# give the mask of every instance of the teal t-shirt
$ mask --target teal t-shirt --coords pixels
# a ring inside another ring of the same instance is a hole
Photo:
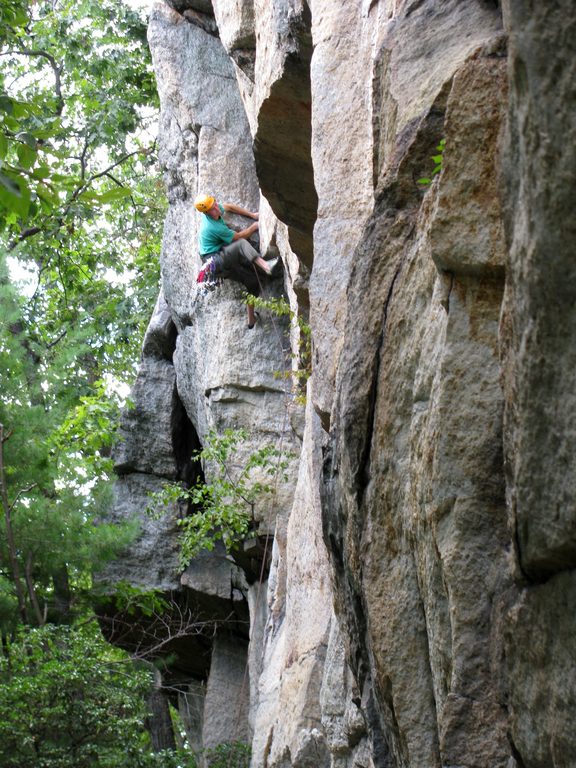
[[[200,256],[205,257],[220,250],[223,246],[231,243],[234,236],[234,231],[229,228],[222,218],[216,220],[203,213],[201,219],[198,239]],[[220,212],[224,213],[223,205],[220,205]]]

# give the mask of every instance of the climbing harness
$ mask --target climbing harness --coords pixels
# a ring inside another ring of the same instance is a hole
[[[196,281],[198,284],[198,295],[205,296],[217,288],[222,283],[222,279],[217,276],[216,273],[217,264],[216,257],[210,257],[203,265],[197,276]]]
[[[280,470],[280,463],[284,454],[284,442],[289,421],[288,414],[288,393],[285,387],[283,391],[284,399],[284,405],[280,435],[278,459],[272,482],[274,500],[279,490]],[[249,657],[246,661],[241,685],[235,701],[231,704],[235,708],[236,716],[235,732],[239,732],[242,717],[244,713],[244,695],[249,684],[250,672],[249,666],[250,662]],[[258,574],[256,593],[254,600],[256,606],[260,605],[263,590],[266,590],[266,570],[271,544],[271,536],[265,536],[259,575]],[[272,313],[271,322],[283,356],[285,352],[281,331],[275,318]],[[271,503],[265,517],[262,521],[266,530],[272,530],[272,517],[275,505]],[[260,289],[263,293],[263,286],[258,271],[254,269]],[[232,768],[232,753],[227,762],[226,768]]]

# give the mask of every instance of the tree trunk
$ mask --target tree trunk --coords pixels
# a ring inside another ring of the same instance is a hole
[[[168,699],[161,687],[162,683],[161,673],[155,669],[154,672],[154,686],[148,698],[148,707],[149,715],[147,719],[147,727],[151,735],[152,747],[154,752],[159,752],[166,749],[175,750],[176,745],[170,713]]]
[[[41,610],[38,600],[35,588],[32,570],[33,566],[33,557],[31,552],[29,551],[26,558],[25,569],[25,579],[28,591],[29,598],[35,614],[38,626],[43,626],[46,622],[46,613]]]
[[[52,574],[52,578],[54,590],[54,604],[53,608],[50,612],[50,620],[55,623],[60,624],[66,624],[70,623],[71,615],[71,593],[67,568],[63,566]]]
[[[8,549],[11,570],[18,602],[19,612],[23,623],[27,624],[27,613],[24,586],[23,586],[20,572],[20,568],[16,553],[16,548],[13,533],[11,515],[12,508],[9,503],[7,489],[4,462],[4,444],[9,438],[12,433],[4,434],[4,425],[0,423],[0,481],[1,497],[5,520]]]

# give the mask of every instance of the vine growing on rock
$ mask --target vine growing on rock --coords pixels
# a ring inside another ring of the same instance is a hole
[[[289,317],[290,321],[298,330],[298,351],[292,354],[294,364],[290,370],[276,372],[276,376],[293,379],[296,401],[300,404],[305,404],[306,385],[312,371],[312,354],[311,327],[302,315],[296,314],[291,308],[285,298],[272,298],[264,299],[260,297],[249,297],[256,309],[268,311],[275,317]]]

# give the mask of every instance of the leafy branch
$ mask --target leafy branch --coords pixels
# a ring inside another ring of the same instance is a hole
[[[0,55],[23,55],[29,57],[41,57],[47,60],[49,63],[54,75],[54,89],[56,96],[56,105],[55,114],[59,116],[63,111],[65,104],[62,91],[62,78],[63,66],[56,61],[55,57],[48,52],[43,50],[37,50],[23,47],[18,49],[5,51]]]
[[[288,457],[272,445],[266,445],[258,448],[242,460],[240,456],[241,449],[249,437],[245,429],[226,429],[221,435],[212,430],[208,435],[205,447],[192,455],[193,460],[200,461],[211,478],[208,482],[200,481],[187,489],[176,483],[166,483],[161,491],[150,495],[149,514],[160,515],[170,503],[186,502],[192,510],[190,514],[178,522],[182,530],[181,541],[181,566],[186,567],[190,560],[203,549],[212,551],[217,541],[222,541],[228,551],[233,550],[248,534],[255,521],[255,505],[275,492],[274,481],[285,474]]]
[[[50,218],[45,219],[43,228],[38,226],[23,229],[8,245],[7,250],[12,251],[20,243],[46,229],[52,235],[56,234],[58,230],[66,225],[66,219],[70,213],[73,205],[81,196],[87,200],[101,204],[108,204],[132,195],[132,190],[112,175],[113,170],[133,157],[148,153],[149,150],[138,149],[125,155],[104,169],[91,175],[80,183],[71,193],[61,212],[53,212],[54,223],[50,226]],[[116,186],[103,192],[90,190],[93,182],[104,177],[109,178]]]

